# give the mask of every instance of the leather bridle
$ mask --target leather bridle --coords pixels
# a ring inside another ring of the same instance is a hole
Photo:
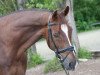
[[[61,63],[63,63],[65,59],[66,59],[68,55],[65,55],[67,56],[62,59],[61,56],[62,56],[61,53],[63,53],[67,51],[69,51],[69,53],[73,51],[74,51],[74,47],[72,46],[67,47],[62,49],[58,49],[58,47],[57,47],[53,38],[52,33],[51,26],[59,25],[60,24],[53,22],[55,23],[53,23],[49,21],[48,22],[48,36],[49,34],[48,38],[51,39],[52,42],[56,50],[54,51],[56,55],[59,59]]]
[[[48,21],[48,36],[49,34],[48,38],[51,39],[52,42],[56,50],[54,51],[56,55],[56,56],[59,60],[61,63],[62,67],[64,70],[66,74],[67,75],[69,75],[69,71],[67,70],[66,69],[63,64],[63,62],[66,61],[64,60],[68,58],[66,57],[70,54],[69,53],[74,51],[75,53],[74,47],[72,46],[67,47],[62,49],[58,49],[58,47],[57,47],[53,38],[51,27],[51,26],[60,25],[57,23]],[[67,52],[65,51],[69,51],[68,55],[66,55],[62,60],[61,55],[62,57],[61,53]]]

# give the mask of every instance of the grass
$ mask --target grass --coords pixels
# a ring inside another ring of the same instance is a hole
[[[46,64],[44,69],[44,73],[53,72],[62,70],[62,67],[58,59],[56,57],[50,61]]]
[[[88,52],[90,51],[85,48],[80,48],[78,51],[78,58],[81,58],[90,59],[92,56],[91,52]]]
[[[36,53],[32,53],[31,50],[28,52],[28,63],[27,64],[28,68],[34,67],[38,65],[43,63],[44,62],[42,57],[38,54]]]

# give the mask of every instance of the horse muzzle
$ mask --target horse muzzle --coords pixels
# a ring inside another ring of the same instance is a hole
[[[76,65],[76,60],[68,58],[67,58],[62,62],[62,66],[67,70],[74,70]]]

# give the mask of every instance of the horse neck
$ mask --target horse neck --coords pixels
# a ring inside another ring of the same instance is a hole
[[[38,14],[38,15],[34,20],[34,18],[31,20],[28,21],[33,22],[33,24],[31,25],[31,24],[29,25],[27,26],[31,26],[30,25],[32,26],[31,28],[36,31],[33,32],[33,35],[24,45],[20,47],[19,52],[17,54],[17,58],[20,58],[22,51],[23,53],[25,49],[26,49],[33,44],[34,44],[39,40],[41,36],[45,35],[45,28],[47,28],[48,19],[49,15],[49,13],[42,13]],[[34,15],[34,14],[33,13],[33,15]],[[24,48],[24,49],[23,50],[23,48]]]
[[[8,15],[2,18],[1,19],[0,23],[4,23],[2,24],[6,26],[2,26],[5,27],[1,29],[7,29],[10,31],[1,33],[6,35],[4,36],[6,37],[1,38],[4,40],[4,39],[7,40],[3,42],[7,43],[6,42],[8,43],[6,44],[11,48],[9,49],[10,51],[14,49],[12,48],[18,49],[21,44],[22,46],[21,48],[20,46],[20,51],[24,46],[25,48],[23,49],[26,49],[31,46],[31,45],[35,43],[39,40],[41,36],[45,35],[45,28],[47,28],[48,18],[50,14],[49,12],[38,12],[28,11],[24,11],[26,12],[13,13],[15,14]],[[12,44],[13,42],[14,46],[10,45],[11,44]],[[17,45],[16,42],[19,41],[19,42]],[[7,42],[9,40],[11,42]],[[25,43],[23,42],[28,41]],[[13,41],[14,39],[14,43]],[[10,55],[9,53],[8,55]],[[8,35],[9,34],[11,35]],[[11,37],[13,38],[10,38]]]
[[[37,31],[34,31],[34,33],[38,32],[36,33],[40,32],[42,35],[43,33],[41,32],[45,31],[42,29],[46,28],[47,28],[47,27],[49,16],[51,13],[52,12],[39,12],[29,11],[31,12],[26,12],[27,15],[22,18],[24,21],[22,25],[25,27],[25,26],[30,28]],[[24,15],[24,14],[23,13],[23,15]]]
[[[39,35],[38,31],[39,32],[42,34],[44,34],[41,32],[45,31],[43,29],[47,28],[47,27],[49,16],[51,13],[49,12],[37,12],[29,11],[31,12],[26,12],[27,15],[22,18],[24,21],[22,24],[23,27],[25,27],[25,26],[30,28],[34,30],[34,33],[38,33]],[[20,22],[21,22],[21,21],[20,20]],[[29,28],[29,30],[30,30],[30,29]],[[35,32],[35,30],[36,30],[36,31]]]

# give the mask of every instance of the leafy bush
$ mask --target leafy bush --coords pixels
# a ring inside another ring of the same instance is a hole
[[[46,9],[50,9],[51,10],[58,9],[57,4],[57,3],[62,1],[59,0],[30,0],[26,3],[26,7],[29,8],[38,8],[43,9],[41,8]]]
[[[83,58],[90,59],[92,56],[91,52],[90,52],[85,48],[80,48],[78,51],[78,58]]]
[[[100,13],[99,5],[97,4],[100,4],[100,0],[74,0],[74,11],[75,19],[78,31],[84,31],[92,29],[91,28],[90,24],[96,22],[100,21],[100,16],[99,11]]]
[[[94,20],[86,22],[88,21],[81,21],[79,20],[75,22],[78,24],[76,25],[78,30],[78,32],[87,31],[92,29],[93,27],[92,28],[91,24],[96,21]]]
[[[53,72],[60,70],[62,70],[62,67],[58,59],[56,58],[54,58],[54,59],[50,61],[46,64],[44,69],[44,73]]]
[[[0,16],[10,13],[16,10],[17,10],[17,5],[16,0],[0,0]]]
[[[35,66],[43,63],[44,62],[43,59],[39,54],[35,53],[33,54],[31,50],[29,50],[28,53],[28,64],[27,62],[28,68],[35,67]]]
[[[95,20],[100,20],[99,16],[100,17],[99,11],[100,13],[100,9],[96,9],[99,8],[99,5],[98,5],[100,2],[99,0],[74,0],[74,8],[75,18],[76,20],[80,20],[87,21],[92,19],[93,18],[97,19]],[[98,17],[97,15],[98,13]]]

